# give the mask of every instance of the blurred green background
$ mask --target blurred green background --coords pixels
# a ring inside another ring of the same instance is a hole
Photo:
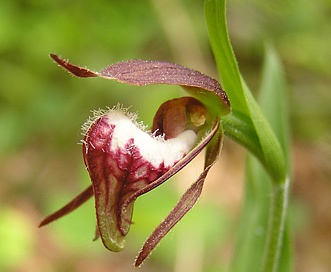
[[[94,204],[91,200],[72,214],[42,229],[36,228],[41,218],[65,204],[90,184],[81,156],[80,127],[91,114],[90,110],[109,107],[119,102],[137,112],[145,124],[150,124],[154,112],[163,101],[183,94],[179,88],[161,86],[140,88],[127,86],[100,79],[80,79],[71,77],[52,62],[48,53],[56,53],[76,64],[99,70],[114,62],[134,58],[173,61],[216,77],[217,73],[209,45],[203,10],[203,1],[175,0],[105,1],[75,1],[1,0],[0,5],[0,249],[0,271],[137,271],[133,266],[134,259],[143,242],[157,225],[167,214],[188,186],[202,170],[202,156],[198,157],[188,169],[154,191],[140,198],[136,203],[132,227],[124,251],[120,253],[109,253],[100,242],[92,242],[95,225]],[[331,106],[331,50],[331,2],[326,0],[312,1],[292,1],[228,0],[228,21],[231,40],[242,72],[252,90],[258,89],[265,42],[274,43],[283,62],[288,82],[289,102],[293,139],[293,184],[290,211],[295,257],[295,271],[331,271],[331,169],[331,138],[330,134]],[[243,149],[227,139],[222,157],[208,177],[203,195],[197,205],[165,239],[143,266],[143,271],[225,271],[230,263],[242,199],[245,153]]]

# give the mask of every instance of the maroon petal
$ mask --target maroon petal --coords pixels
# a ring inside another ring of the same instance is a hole
[[[180,200],[170,213],[153,232],[144,244],[135,262],[135,266],[140,266],[143,262],[157,245],[160,241],[178,222],[194,205],[198,199],[201,193],[203,187],[204,181],[209,171],[215,162],[221,150],[223,139],[223,135],[221,127],[218,127],[216,135],[208,145],[206,155],[206,159],[204,171],[200,175],[198,179],[186,192],[181,198]]]
[[[74,75],[80,77],[101,77],[119,82],[138,86],[142,86],[154,84],[162,84],[179,85],[189,90],[200,100],[211,107],[219,115],[224,115],[230,112],[230,103],[226,94],[219,83],[214,79],[195,70],[179,65],[173,63],[157,61],[132,60],[121,62],[111,65],[99,72],[95,72],[85,68],[77,66],[61,58],[54,54],[49,55],[62,67]]]
[[[220,128],[219,124],[219,120],[215,120],[213,128],[206,135],[186,156],[179,161],[170,169],[159,178],[152,182],[148,184],[130,196],[123,205],[124,208],[129,205],[129,203],[133,202],[136,198],[148,192],[157,187],[174,175],[184,167],[196,157],[202,150],[213,138],[217,132]]]
[[[89,186],[89,187],[76,197],[73,200],[57,211],[43,219],[39,225],[39,227],[41,227],[50,223],[64,216],[77,208],[87,201],[89,198],[93,196],[93,191],[92,186]]]

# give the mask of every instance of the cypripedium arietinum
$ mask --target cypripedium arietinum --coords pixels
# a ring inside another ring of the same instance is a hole
[[[74,65],[52,54],[51,57],[61,66],[74,75],[80,77],[101,77],[132,85],[142,86],[153,84],[163,84],[180,85],[186,89],[193,97],[182,97],[167,101],[160,106],[154,117],[152,128],[148,131],[137,119],[136,114],[129,113],[129,110],[118,105],[106,111],[96,111],[93,116],[84,124],[83,154],[84,162],[91,179],[92,185],[61,209],[41,221],[40,226],[45,225],[61,217],[75,209],[94,195],[96,209],[97,225],[96,237],[100,236],[105,247],[112,251],[119,251],[123,249],[126,236],[130,228],[134,202],[141,195],[157,187],[179,171],[201,152],[206,146],[206,156],[204,169],[197,180],[185,193],[170,213],[153,232],[144,245],[134,265],[139,266],[167,233],[192,207],[200,196],[206,175],[216,160],[220,153],[223,141],[223,134],[220,118],[230,112],[230,105],[226,94],[217,81],[199,72],[173,63],[154,61],[133,60],[117,63],[97,72]]]

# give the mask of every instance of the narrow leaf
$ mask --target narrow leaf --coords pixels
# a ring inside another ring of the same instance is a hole
[[[225,0],[205,0],[205,11],[209,33],[211,43],[222,83],[226,91],[231,102],[232,112],[233,117],[227,116],[222,117],[223,126],[227,135],[240,143],[245,145],[261,162],[272,177],[274,182],[279,182],[286,179],[286,169],[283,154],[277,139],[248,88],[243,81],[239,72],[238,66],[231,46],[226,23],[226,11]],[[250,127],[252,140],[248,141],[247,136],[241,137],[245,133],[241,133],[243,127]],[[232,120],[239,120],[240,118],[241,122],[232,123]],[[247,123],[245,126],[241,125]]]
[[[250,154],[247,160],[245,199],[238,232],[237,242],[233,256],[232,267],[231,271],[241,272],[246,271],[259,271],[264,264],[263,271],[274,271],[279,263],[279,271],[291,271],[291,250],[289,240],[288,231],[284,230],[286,235],[282,236],[284,225],[284,213],[286,210],[286,204],[287,192],[276,186],[271,187],[272,182],[267,174],[256,159]],[[286,100],[284,80],[282,74],[282,69],[276,57],[275,52],[268,50],[266,56],[263,72],[262,82],[260,94],[261,100],[261,106],[270,122],[271,126],[280,139],[284,139],[280,142],[288,141],[288,131],[286,127],[287,120],[285,108]],[[274,246],[279,246],[272,254],[280,254],[278,257],[274,255],[266,259],[272,259],[274,263],[269,262],[268,267],[261,256],[267,255]],[[277,239],[284,239],[279,243]],[[250,250],[254,247],[254,251]]]
[[[274,132],[275,133],[285,155],[286,164],[290,166],[290,137],[288,105],[288,95],[287,93],[288,89],[286,85],[282,66],[275,50],[269,45],[266,47],[265,62],[263,69],[262,81],[259,93],[259,103]]]
[[[269,177],[258,161],[250,154],[247,159],[245,181],[245,190],[243,207],[240,218],[239,227],[237,234],[237,239],[231,265],[231,272],[241,272],[260,271],[262,266],[265,246],[266,242],[270,202],[270,198],[269,198],[271,191]]]
[[[287,272],[292,271],[293,262],[292,257],[292,249],[291,240],[288,229],[287,219],[287,213],[289,193],[291,170],[289,120],[287,105],[288,95],[282,66],[278,57],[274,49],[269,45],[266,49],[265,60],[259,99],[262,109],[279,141],[285,160],[285,169],[286,179],[280,184],[275,185],[271,192],[273,196],[271,200],[270,209],[269,230],[268,235],[263,269],[266,271],[278,271]]]
[[[232,108],[239,112],[246,114],[248,114],[247,104],[245,100],[238,66],[231,46],[227,28],[225,0],[220,1],[216,0],[205,0],[205,12],[210,40],[222,84],[225,90],[227,90],[231,103]]]
[[[259,194],[259,200],[265,192],[270,204],[270,208],[268,216],[268,225],[265,238],[263,236],[261,241],[265,241],[266,245],[263,252],[263,256],[259,256],[260,260],[264,259],[262,266],[263,271],[276,271],[281,253],[282,246],[281,242],[285,224],[285,218],[287,206],[288,192],[289,185],[287,159],[285,159],[283,146],[279,142],[272,128],[260,109],[247,86],[240,75],[237,63],[232,50],[227,30],[226,19],[226,0],[205,0],[205,7],[207,23],[211,42],[214,54],[222,83],[229,97],[232,107],[232,113],[222,118],[223,126],[227,135],[242,144],[258,158],[271,178],[271,180],[261,177],[261,181],[267,183],[262,185],[266,187],[269,181],[272,183],[271,191],[266,190],[262,192],[258,191],[254,191],[253,181],[247,183],[247,190],[253,189],[254,194],[250,195],[250,200],[257,196],[254,193]],[[261,222],[259,214],[262,213],[261,206],[254,202],[253,205],[246,205],[244,213],[247,217],[256,214],[258,218],[251,221],[242,221],[244,232],[247,226],[251,225],[253,230]],[[252,240],[254,232],[249,236],[242,237],[241,243],[247,242],[249,246],[255,246]],[[259,171],[253,175],[259,176]],[[256,271],[256,269],[248,270],[249,271]],[[253,247],[248,247],[251,251]],[[249,132],[248,136],[245,132]],[[239,265],[241,264],[234,260]],[[250,261],[248,257],[246,260]]]

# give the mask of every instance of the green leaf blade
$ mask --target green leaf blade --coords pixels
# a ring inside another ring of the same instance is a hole
[[[285,179],[279,184],[274,184],[272,194],[270,211],[271,215],[269,221],[269,237],[267,237],[267,242],[265,255],[264,270],[288,272],[293,270],[293,261],[291,239],[289,232],[289,227],[286,219],[289,193],[291,170],[289,121],[287,105],[287,97],[285,80],[282,66],[275,50],[270,45],[266,47],[265,61],[263,69],[262,80],[259,94],[259,99],[262,110],[279,142],[284,157]],[[279,244],[276,250],[271,247],[276,244]],[[274,254],[275,251],[279,252],[275,257]]]
[[[271,45],[267,45],[261,85],[259,93],[259,99],[261,108],[269,122],[281,146],[285,157],[286,165],[290,167],[290,135],[287,100],[288,102],[287,88],[282,67],[279,59],[274,49]]]
[[[245,204],[240,224],[239,237],[234,256],[232,271],[281,271],[277,268],[291,271],[291,262],[290,249],[287,235],[283,236],[284,232],[288,233],[285,225],[289,187],[289,151],[287,123],[287,113],[283,111],[286,98],[280,94],[279,88],[283,90],[281,66],[277,65],[271,66],[270,63],[276,64],[275,60],[266,63],[262,88],[262,110],[256,102],[249,89],[240,75],[237,63],[231,46],[227,29],[225,0],[205,0],[205,6],[206,18],[212,47],[224,90],[227,92],[232,108],[232,113],[222,118],[225,134],[244,146],[259,159],[264,168],[250,155],[248,161],[246,184]],[[256,230],[265,230],[258,237]]]
[[[241,118],[241,116],[246,116],[241,122],[248,122],[247,125],[252,127],[258,141],[252,141],[252,146],[245,146],[256,155],[272,177],[274,182],[285,180],[285,176],[286,169],[283,154],[277,139],[245,83],[242,79],[239,70],[231,45],[227,29],[225,0],[205,0],[205,12],[210,39],[213,51],[224,90],[226,91],[230,101],[233,115],[237,115],[236,118]],[[237,137],[238,135],[227,133],[233,131],[240,131],[242,127],[237,127],[236,130],[228,130],[227,126],[230,122],[225,122],[224,125],[225,132],[228,136],[233,138],[241,144],[245,144],[243,140]]]
[[[231,45],[227,29],[227,25],[225,17],[225,1],[205,0],[205,11],[210,39],[211,44],[216,61],[218,71],[223,71],[220,74],[222,85],[231,99],[231,104],[232,108],[242,113],[247,113],[248,111],[247,105],[244,99],[243,90],[239,71]]]
[[[271,191],[269,179],[268,175],[254,156],[249,155],[247,159],[246,170],[245,191],[243,207],[239,224],[238,234],[230,270],[232,272],[241,272],[260,271],[263,262],[263,258],[267,234],[268,216],[270,205],[270,201],[269,197]]]

